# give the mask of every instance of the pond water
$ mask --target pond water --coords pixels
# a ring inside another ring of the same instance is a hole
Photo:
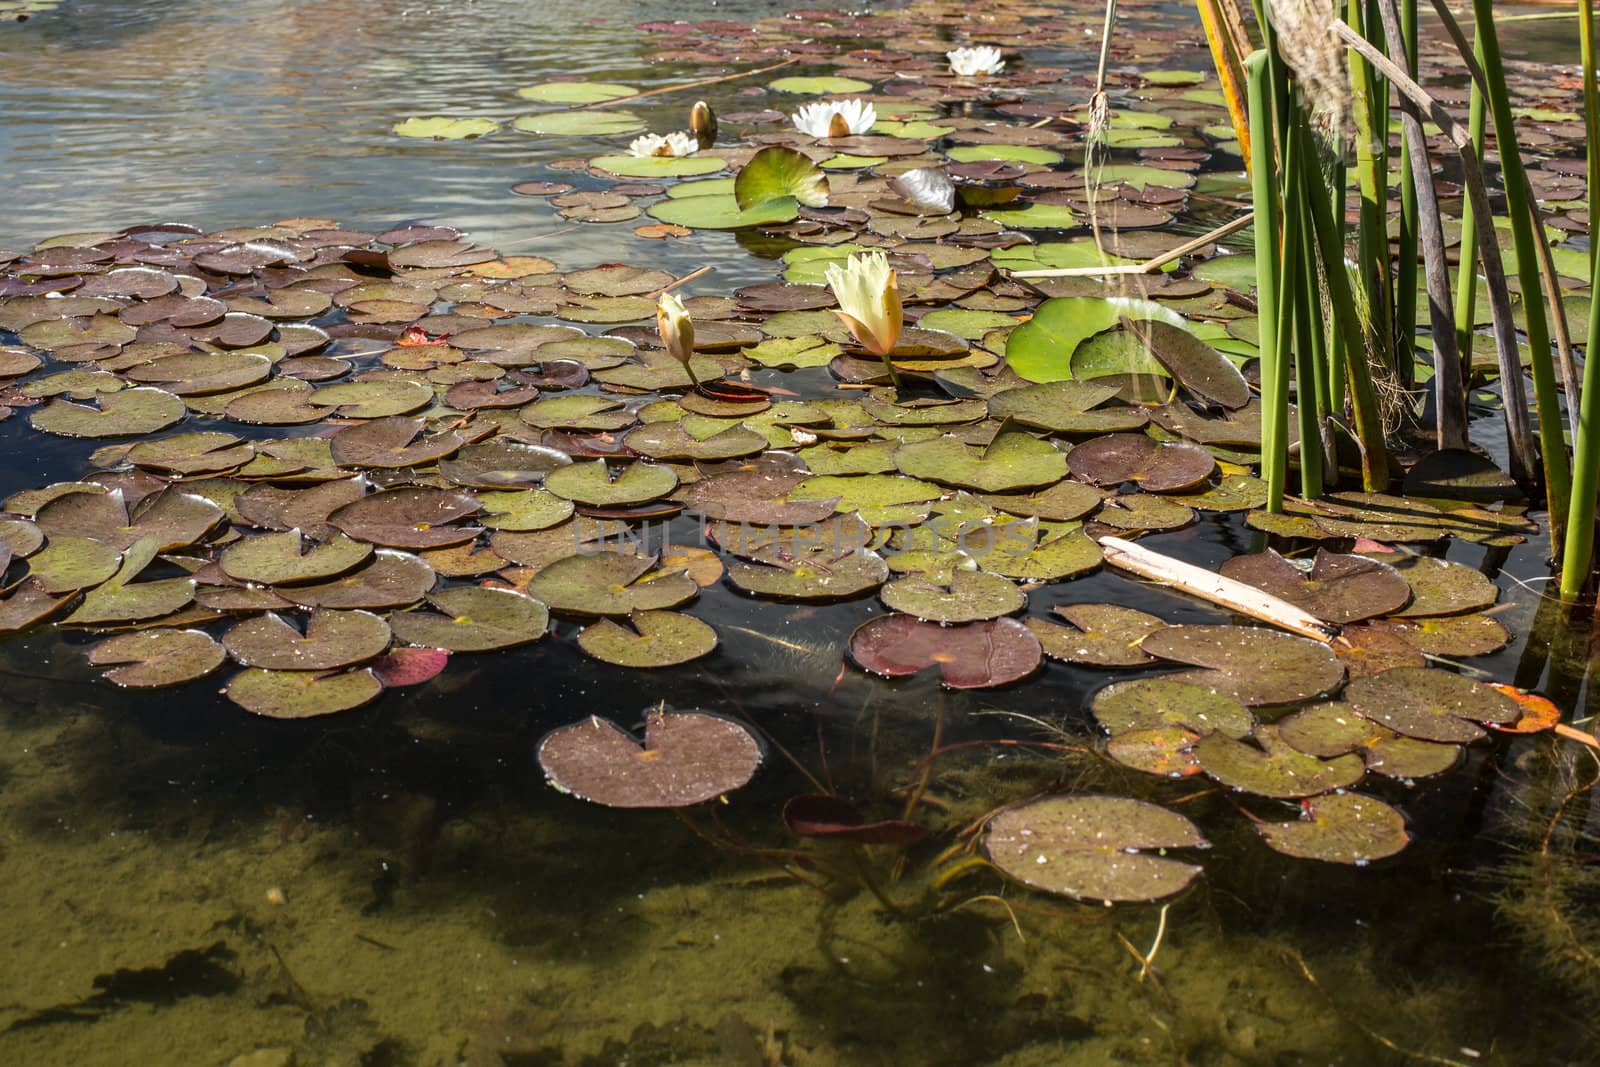
[[[1086,700],[1114,674],[1052,661],[1027,682],[993,691],[943,691],[925,675],[885,682],[846,664],[841,652],[857,624],[883,610],[874,597],[808,607],[754,599],[721,582],[702,589],[693,612],[716,625],[722,644],[709,659],[654,672],[618,670],[581,655],[570,620],[535,645],[453,660],[441,676],[348,714],[291,723],[246,715],[220,695],[220,675],[159,694],[115,690],[84,663],[92,634],[50,630],[0,644],[0,1063],[545,1067],[612,1064],[853,1065],[1596,1063],[1599,1038],[1591,804],[1594,760],[1552,736],[1492,738],[1440,778],[1367,787],[1406,813],[1413,845],[1372,867],[1321,864],[1268,851],[1251,825],[1266,807],[1200,777],[1165,782],[1106,761]],[[616,149],[616,138],[543,140],[505,129],[479,141],[407,141],[389,132],[406,115],[513,117],[528,110],[512,90],[561,74],[651,88],[702,76],[695,64],[650,62],[662,42],[633,24],[668,19],[753,21],[782,13],[756,0],[531,5],[520,0],[67,0],[0,29],[1,248],[23,249],[56,234],[177,220],[208,229],[317,216],[376,232],[412,220],[452,225],[504,253],[548,256],[566,271],[620,260],[681,275],[711,266],[685,293],[716,294],[778,277],[782,247],[719,231],[653,242],[620,225],[579,225],[509,187],[531,179],[606,184],[550,163]],[[995,805],[1057,789],[1153,798],[1187,813],[1211,840],[1200,881],[1170,902],[1106,907],[1037,894],[985,872],[952,876],[945,850]],[[593,713],[632,727],[661,702],[748,718],[768,735],[768,762],[750,786],[682,817],[591,806],[548,787],[533,755],[541,735]],[[1465,669],[1546,693],[1581,724],[1596,712],[1588,620],[1562,618],[1539,593],[1549,574],[1538,535],[1510,549],[1450,541],[1447,556],[1492,578],[1511,643]],[[920,814],[937,832],[914,847],[809,845],[800,857],[779,816],[787,798],[828,787],[876,818],[897,818],[941,745]],[[1033,589],[1027,614],[1108,600],[1185,624],[1232,621],[1202,602],[1106,570]],[[0,424],[0,496],[89,473],[96,443],[41,435],[16,416]],[[1267,543],[1236,514],[1213,514],[1144,543],[1208,568]],[[1133,4],[1136,26],[1178,29],[1164,64],[1206,69],[1189,5]],[[1038,11],[1082,22],[1085,48],[1026,51],[1026,63],[1092,73],[1099,20],[1091,5],[1062,3]],[[703,89],[719,112],[774,105],[746,81]],[[680,126],[693,90],[637,104],[652,130]],[[984,13],[963,25],[950,5],[928,36],[982,41]],[[825,369],[760,378],[808,397],[823,392]],[[1513,47],[1534,59],[1571,36],[1519,28]],[[667,540],[699,545],[695,524],[676,518]],[[1235,184],[1238,159],[1222,151],[1211,163]]]

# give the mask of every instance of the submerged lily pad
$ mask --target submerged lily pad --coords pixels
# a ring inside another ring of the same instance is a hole
[[[1323,621],[1340,625],[1390,613],[1405,605],[1412,595],[1405,579],[1391,567],[1364,556],[1332,553],[1319,549],[1309,571],[1302,570],[1271,549],[1262,553],[1238,556],[1224,562],[1218,571],[1223,576],[1249,584],[1300,608]]]
[[[1398,668],[1352,681],[1346,689],[1344,699],[1360,715],[1405,736],[1436,742],[1470,742],[1485,736],[1478,723],[1508,723],[1517,721],[1521,711],[1513,699],[1489,686],[1454,673],[1430,668]]]
[[[1042,654],[1037,638],[1020,622],[1009,617],[955,625],[924,622],[906,615],[894,614],[868,620],[856,629],[849,640],[850,655],[864,670],[887,677],[905,676],[937,664],[942,685],[954,689],[995,687],[1023,678],[1038,668]]]
[[[1291,856],[1360,866],[1396,854],[1405,848],[1409,841],[1403,817],[1392,807],[1377,799],[1352,793],[1345,793],[1314,798],[1303,803],[1301,820],[1287,823],[1257,823],[1256,828],[1272,849]]]
[[[376,699],[384,688],[371,668],[339,673],[320,673],[308,671],[278,671],[251,668],[233,677],[223,692],[232,701],[252,713],[270,718],[293,719],[316,717],[353,709]]]
[[[184,684],[205,676],[223,664],[227,657],[223,646],[207,634],[198,630],[161,629],[136,631],[117,635],[100,642],[91,648],[87,659],[91,666],[113,666],[102,677],[124,688],[153,688]]]
[[[1262,723],[1256,726],[1253,735],[1259,748],[1220,732],[1212,733],[1195,745],[1194,754],[1207,774],[1234,789],[1270,797],[1306,797],[1346,787],[1360,780],[1366,773],[1365,762],[1357,755],[1343,755],[1331,760],[1321,760],[1302,752],[1283,740],[1274,726]]]
[[[1046,797],[1002,810],[988,821],[983,845],[991,861],[1006,874],[1035,888],[1075,898],[1119,902],[1150,901],[1169,896],[1185,888],[1202,871],[1199,866],[1160,856],[1142,854],[1137,850],[1206,847],[1207,841],[1186,817],[1149,803],[1125,797],[1076,795]]]
[[[636,668],[668,667],[691,661],[711,653],[717,646],[717,634],[711,626],[690,615],[669,611],[640,611],[629,616],[624,624],[604,618],[584,628],[577,637],[579,648],[592,657],[617,666]]]
[[[1173,678],[1206,686],[1234,697],[1246,705],[1274,705],[1303,700],[1334,689],[1344,677],[1343,665],[1327,646],[1305,638],[1254,627],[1213,625],[1180,625],[1158,630],[1140,642],[1142,650],[1154,656],[1210,669],[1184,672]]]
[[[552,731],[539,742],[536,756],[551,785],[563,792],[612,808],[668,808],[689,806],[719,797],[749,782],[764,758],[762,747],[748,729],[733,720],[703,711],[670,711],[660,707],[647,712],[643,746],[629,732],[597,716]]]
[[[436,612],[404,612],[391,615],[390,625],[396,637],[412,645],[443,649],[453,652],[479,652],[511,647],[538,640],[548,629],[549,615],[545,605],[532,597],[512,590],[477,586],[462,586],[428,594],[427,601]]]

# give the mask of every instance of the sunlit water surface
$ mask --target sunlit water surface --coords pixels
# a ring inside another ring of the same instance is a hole
[[[945,757],[931,792],[951,833],[999,800],[1073,784],[1182,802],[1215,843],[1198,886],[1167,908],[1072,906],[973,876],[961,906],[932,909],[932,863],[952,834],[912,850],[903,871],[889,851],[820,854],[861,881],[831,896],[796,881],[749,850],[787,846],[777,816],[785,798],[827,783],[892,818],[942,716],[944,744],[1020,734],[998,711],[1033,715],[1049,729],[1021,734],[1082,746],[1095,738],[1081,707],[1104,675],[1054,664],[1025,686],[976,696],[940,694],[923,681],[881,684],[839,664],[843,639],[877,602],[794,609],[710,588],[695,610],[720,630],[721,650],[697,666],[638,677],[584,659],[566,622],[533,647],[454,661],[442,677],[357,713],[303,724],[253,720],[219,697],[213,680],[160,696],[121,694],[91,678],[78,636],[48,635],[0,646],[0,1063],[21,1064],[287,1064],[525,1067],[565,1064],[1253,1064],[1594,1063],[1593,963],[1563,931],[1576,875],[1528,859],[1581,764],[1547,758],[1548,740],[1484,744],[1445,781],[1371,787],[1406,811],[1416,843],[1378,871],[1290,861],[1263,848],[1229,796],[1204,785],[1148,783],[1090,756],[973,746]],[[595,154],[602,142],[543,143],[508,130],[478,143],[407,143],[388,130],[408,114],[518,115],[513,88],[570,72],[652,87],[695,75],[647,65],[630,24],[648,18],[761,18],[776,5],[589,2],[83,0],[0,31],[1,246],[23,247],[47,235],[174,218],[212,227],[317,215],[376,230],[409,218],[452,223],[499,249],[547,254],[568,268],[630,257],[682,273],[710,263],[716,287],[772,278],[774,267],[722,233],[640,248],[623,227],[571,229],[544,203],[507,192],[555,155]],[[531,753],[544,731],[594,712],[630,724],[655,700],[749,715],[776,741],[767,769],[718,814],[626,813],[586,805],[544,787]],[[1541,545],[1505,553],[1455,545],[1449,555],[1500,577],[1514,645],[1473,665],[1587,711],[1587,631],[1537,613]],[[25,433],[18,418],[0,429],[4,492],[84,472],[89,446]],[[1029,611],[1112,597],[1178,622],[1221,619],[1195,602],[1102,574],[1034,592]],[[1148,543],[1209,566],[1257,544],[1239,523],[1216,520]],[[640,109],[660,125],[680,123],[682,99]],[[738,83],[707,93],[721,108],[739,107]],[[888,912],[864,887],[870,878],[900,910]]]

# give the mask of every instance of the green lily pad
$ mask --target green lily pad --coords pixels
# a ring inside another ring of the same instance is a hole
[[[1359,715],[1348,704],[1329,702],[1308,707],[1279,721],[1277,725],[1281,739],[1308,755],[1327,758],[1354,751],[1361,754],[1369,771],[1403,779],[1423,778],[1449,771],[1458,762],[1461,751],[1459,745],[1421,740],[1404,736]]]
[[[725,161],[716,157],[696,155],[681,157],[614,155],[608,155],[590,159],[589,164],[596,168],[621,177],[648,178],[688,177],[714,173],[725,168]]]
[[[604,82],[574,81],[545,82],[519,88],[515,91],[519,97],[537,102],[576,105],[594,104],[635,95],[640,91],[634,87],[624,84]]]
[[[434,611],[399,612],[390,616],[390,625],[395,637],[415,646],[445,649],[452,652],[479,652],[501,649],[536,641],[547,632],[550,612],[540,600],[513,590],[475,586],[460,586],[428,594],[427,601]]]
[[[1426,556],[1397,557],[1392,564],[1409,585],[1412,595],[1410,603],[1394,614],[1400,617],[1411,618],[1456,614],[1480,610],[1492,606],[1499,597],[1498,587],[1480,571],[1466,565]]]
[[[1343,698],[1360,715],[1405,736],[1428,741],[1466,743],[1486,736],[1477,723],[1507,723],[1516,721],[1521,712],[1514,700],[1488,685],[1446,671],[1429,668],[1398,668],[1351,681]]]
[[[529,531],[540,530],[555,526],[569,518],[574,512],[574,504],[569,500],[540,488],[478,493],[477,498],[484,508],[482,523],[488,530]]]
[[[286,719],[310,718],[353,709],[375,700],[382,692],[383,686],[371,668],[346,672],[322,674],[308,671],[278,671],[248,669],[235,676],[223,691],[229,699],[251,713],[271,718]]]
[[[1024,433],[1000,433],[987,447],[979,448],[950,435],[903,445],[894,454],[895,463],[901,472],[914,478],[986,492],[1003,492],[1041,487],[1057,482],[1067,475],[1068,458],[1047,441],[1042,441]]]
[[[663,222],[698,229],[738,229],[756,226],[778,225],[792,221],[798,217],[800,201],[793,197],[783,196],[742,207],[733,195],[721,196],[701,196],[664,200],[647,209],[648,215]]]
[[[519,116],[512,122],[513,128],[526,133],[548,136],[604,137],[631,134],[644,130],[645,124],[639,116],[630,111],[594,109],[578,111],[553,111]]]
[[[990,161],[1005,161],[1049,165],[1060,163],[1063,157],[1058,153],[1048,149],[1033,146],[1002,144],[975,144],[957,146],[947,150],[946,155],[953,161],[963,163]]]
[[[670,609],[691,600],[699,591],[695,582],[681,571],[650,573],[656,565],[655,558],[608,552],[597,552],[569,556],[551,563],[535,574],[527,590],[554,611],[584,616],[626,616],[638,611]]]
[[[67,593],[96,586],[114,576],[120,568],[122,557],[117,549],[100,541],[78,537],[52,537],[48,545],[28,559],[28,577],[35,580],[46,593],[53,594]]]
[[[1179,529],[1194,521],[1194,511],[1184,505],[1147,492],[1114,497],[1105,501],[1094,517],[1094,524],[1132,533]]]
[[[552,731],[539,742],[536,756],[551,785],[563,792],[611,808],[677,808],[712,800],[749,782],[765,756],[761,745],[747,728],[728,718],[701,711],[670,711],[662,707],[646,712],[643,746],[627,731],[597,716]]]
[[[1002,419],[1010,418],[1021,424],[1060,433],[1105,433],[1138,430],[1149,420],[1143,409],[1120,405],[1103,408],[1099,406],[1118,395],[1119,386],[1091,382],[1064,380],[1010,389],[996,395],[989,400],[989,412],[992,417]]]
[[[813,334],[805,334],[795,337],[775,337],[741,351],[743,356],[763,366],[779,368],[791,367],[800,369],[827,365],[842,352],[841,346]]]
[[[1011,369],[1024,379],[1035,382],[1059,381],[1073,376],[1071,361],[1074,352],[1082,342],[1096,334],[1116,326],[1123,318],[1160,321],[1181,329],[1185,323],[1182,317],[1156,302],[1136,298],[1114,297],[1066,297],[1046,300],[1038,306],[1032,318],[1012,331],[1006,342],[1006,360]]]
[[[1316,696],[1335,688],[1344,677],[1343,665],[1328,647],[1312,640],[1255,627],[1215,625],[1180,625],[1158,630],[1140,642],[1142,650],[1157,657],[1206,668],[1171,676],[1175,680],[1205,685],[1249,705],[1284,704]]]
[[[1106,743],[1106,755],[1120,764],[1142,772],[1168,778],[1182,778],[1204,773],[1193,753],[1193,747],[1200,739],[1200,735],[1180,726],[1161,726],[1126,731],[1110,736]]]
[[[822,529],[801,528],[808,534],[814,533],[818,539],[776,544],[740,553],[744,558],[728,561],[727,577],[737,587],[753,594],[789,599],[838,599],[853,596],[878,587],[889,577],[889,567],[877,553],[864,548],[842,547],[828,542]]]
[[[188,577],[135,582],[135,578],[154,560],[159,547],[156,538],[146,536],[126,549],[121,566],[112,578],[87,592],[74,612],[63,621],[69,625],[97,625],[128,622],[154,618],[172,613],[186,606],[192,601],[196,583]]]
[[[1100,506],[1104,499],[1098,490],[1079,482],[1064,480],[1055,485],[1027,494],[980,494],[979,499],[987,506],[1016,516],[1036,518],[1059,522],[1077,520]]]
[[[884,604],[893,610],[921,620],[947,624],[980,621],[1012,614],[1026,607],[1027,595],[1010,580],[980,571],[957,570],[947,583],[936,582],[922,575],[909,575],[884,584],[879,594]]]
[[[1201,737],[1219,731],[1232,738],[1248,737],[1255,725],[1254,715],[1236,700],[1205,687],[1166,678],[1138,678],[1114,683],[1101,689],[1091,701],[1091,712],[1103,728],[1111,735],[1166,726],[1182,726]]]
[[[324,542],[307,542],[298,529],[284,532],[262,534],[242,539],[225,548],[218,559],[224,573],[235,579],[269,585],[325,580],[344,573],[364,562],[373,554],[372,545],[336,533]]]
[[[711,460],[730,459],[753,455],[766,449],[768,445],[765,437],[741,425],[733,426],[704,438],[694,436],[679,422],[645,424],[628,433],[623,442],[634,452],[659,460]]]
[[[942,488],[931,483],[899,475],[885,474],[826,474],[808,478],[800,482],[789,491],[788,498],[793,501],[810,500],[832,501],[832,508],[839,513],[855,512],[870,525],[880,525],[880,520],[897,521],[904,505],[920,504],[939,499],[945,493]]]
[[[615,471],[603,460],[598,459],[590,463],[575,463],[552,472],[545,479],[544,485],[549,491],[581,504],[596,506],[623,506],[650,502],[671,493],[678,485],[678,477],[671,468],[648,463],[633,463]]]
[[[1484,655],[1497,651],[1509,643],[1510,635],[1504,626],[1491,616],[1472,614],[1419,618],[1395,618],[1372,620],[1368,628],[1399,638],[1426,655],[1457,657]]]
[[[1042,619],[1029,619],[1025,622],[1040,640],[1046,655],[1062,661],[1107,668],[1142,666],[1155,662],[1154,658],[1144,653],[1139,646],[1144,637],[1168,624],[1158,617],[1133,609],[1111,604],[1074,604],[1057,606],[1054,611],[1069,622],[1071,626],[1064,626]]]
[[[611,397],[584,395],[566,395],[542,398],[520,410],[519,417],[529,425],[541,428],[604,432],[616,431],[633,425],[636,420],[635,413],[624,408],[622,402]]]
[[[285,598],[304,607],[320,607],[342,609],[381,609],[406,606],[419,600],[434,586],[437,577],[433,569],[413,554],[379,548],[365,563],[331,580],[295,586],[280,586],[275,591]]]
[[[987,403],[981,400],[925,400],[900,403],[893,389],[876,389],[860,400],[860,404],[863,411],[880,422],[892,426],[939,426],[978,421],[987,414]]]
[[[30,416],[30,424],[37,430],[63,436],[85,438],[103,438],[148,435],[163,430],[179,422],[187,412],[183,401],[173,394],[157,388],[140,387],[98,395],[96,408],[59,399],[53,400]]]
[[[1314,796],[1352,785],[1364,776],[1366,768],[1360,756],[1346,755],[1325,761],[1305,754],[1282,740],[1274,726],[1258,723],[1253,734],[1259,748],[1220,732],[1211,733],[1195,745],[1194,753],[1206,773],[1231,788],[1264,796],[1286,798]]]
[[[827,178],[810,158],[792,148],[776,145],[771,145],[757,151],[737,174],[734,185],[735,204],[741,212],[789,197],[807,207],[825,207],[828,203],[829,187]]]
[[[311,614],[304,635],[280,616],[270,612],[238,623],[223,635],[222,642],[228,653],[243,666],[275,670],[303,670],[322,671],[347,667],[378,656],[389,647],[390,627],[382,618],[364,611],[319,610]]]
[[[1124,318],[1124,327],[1140,338],[1157,361],[1186,389],[1200,399],[1230,409],[1242,408],[1252,398],[1248,385],[1232,362],[1188,330],[1160,321],[1138,322]]]
[[[605,617],[584,628],[576,638],[580,648],[590,656],[612,665],[635,668],[652,668],[678,665],[710,654],[717,646],[717,634],[711,626],[690,615],[668,611],[640,611],[627,618],[625,626]]]
[[[471,139],[491,134],[499,129],[499,124],[493,120],[485,118],[463,118],[444,116],[430,116],[426,117],[412,116],[392,126],[392,132],[402,137],[441,140]]]
[[[1194,493],[1168,495],[1169,500],[1198,510],[1221,511],[1247,511],[1265,506],[1268,494],[1266,482],[1252,475],[1237,474],[1224,476],[1216,485]]]
[[[1144,854],[1137,850],[1203,847],[1208,844],[1188,818],[1155,805],[1126,797],[1088,795],[1048,796],[1003,810],[988,820],[983,846],[991,861],[1004,873],[1034,888],[1070,897],[1115,902],[1158,900],[1183,890],[1201,871],[1201,867],[1162,856]]]
[[[1409,841],[1403,817],[1392,807],[1374,798],[1351,793],[1312,798],[1302,805],[1300,821],[1285,823],[1256,823],[1255,828],[1274,850],[1291,856],[1360,866],[1396,854],[1405,848]]]
[[[128,369],[124,373],[129,380],[159,386],[181,397],[222,392],[250,386],[267,379],[272,374],[272,361],[261,355],[242,352],[196,353],[166,356]]]
[[[208,675],[222,665],[227,658],[224,647],[207,634],[198,630],[162,629],[137,631],[117,635],[95,644],[89,651],[88,661],[91,666],[112,666],[103,676],[108,681],[125,688],[156,688],[184,684]]]
[[[127,459],[138,466],[160,471],[183,475],[229,471],[249,462],[256,454],[253,446],[234,435],[220,432],[193,432],[151,441],[142,441],[128,450]]]
[[[1038,641],[1022,622],[1008,617],[951,625],[921,621],[900,613],[870,619],[853,631],[849,643],[850,656],[862,669],[886,677],[902,677],[937,665],[942,686],[955,689],[986,688],[1007,684],[1025,677],[1038,668],[1042,654]]]
[[[1364,556],[1332,553],[1319,549],[1309,571],[1303,570],[1270,549],[1262,553],[1237,556],[1225,561],[1219,569],[1221,575],[1251,585],[1292,604],[1321,620],[1340,625],[1391,613],[1410,600],[1410,588],[1403,577],[1391,567]]]
[[[844,95],[868,92],[872,89],[872,83],[841,76],[787,76],[768,83],[767,88],[774,92],[810,95]]]

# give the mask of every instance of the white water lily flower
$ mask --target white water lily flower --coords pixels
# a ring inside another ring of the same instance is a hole
[[[792,117],[793,124],[801,131],[819,139],[850,136],[867,133],[877,120],[877,114],[872,103],[858,98],[837,101],[812,103],[801,107]]]
[[[840,305],[834,313],[842,320],[862,347],[881,358],[892,380],[898,385],[898,378],[890,356],[899,340],[903,326],[903,311],[898,289],[897,274],[889,267],[886,255],[881,252],[851,255],[844,267],[829,263],[825,270],[827,281]]]
[[[691,366],[695,339],[695,332],[691,316],[678,297],[671,293],[664,293],[658,298],[657,315],[658,332],[664,348],[685,367],[692,383],[698,384]]]
[[[700,148],[692,134],[680,131],[676,131],[667,135],[647,134],[642,135],[630,143],[628,151],[630,155],[637,157],[680,157],[695,154]]]
[[[998,74],[1005,68],[1002,51],[998,47],[984,45],[976,47],[961,47],[946,53],[952,70],[955,74],[966,77],[981,75]]]

